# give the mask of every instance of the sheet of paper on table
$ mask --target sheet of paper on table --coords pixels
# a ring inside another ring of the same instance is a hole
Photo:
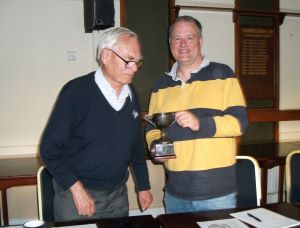
[[[292,227],[300,224],[300,221],[292,219],[289,218],[269,210],[264,208],[255,208],[257,209],[253,209],[234,213],[231,213],[230,215],[245,222],[258,228],[283,228]],[[261,221],[259,221],[252,217],[255,217],[259,219]],[[249,215],[249,214],[253,216],[249,216]]]
[[[78,225],[66,226],[61,226],[58,228],[97,228],[97,225],[93,223],[93,224]]]
[[[23,225],[16,225],[2,226],[0,224],[1,228],[23,228]]]
[[[248,226],[247,226],[239,220],[235,218],[230,218],[232,219],[213,220],[211,221],[197,222],[197,223],[201,228],[218,227],[222,227],[239,228],[248,228]]]

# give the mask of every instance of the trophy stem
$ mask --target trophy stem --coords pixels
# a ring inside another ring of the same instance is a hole
[[[161,138],[163,142],[166,141],[166,134],[163,128],[161,131]]]
[[[153,155],[154,158],[163,158],[161,157],[168,158],[176,158],[176,156],[174,152],[174,147],[172,139],[168,139],[165,129],[166,128],[170,127],[174,121],[175,114],[171,112],[168,113],[155,113],[151,115],[145,115],[144,119],[155,127],[155,128],[160,130],[160,139],[158,139],[156,144],[155,145],[155,152]]]

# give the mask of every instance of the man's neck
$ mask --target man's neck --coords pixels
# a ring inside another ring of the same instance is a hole
[[[177,76],[183,81],[185,82],[190,79],[191,75],[191,72],[198,68],[202,61],[200,63],[191,65],[178,64],[177,72]]]

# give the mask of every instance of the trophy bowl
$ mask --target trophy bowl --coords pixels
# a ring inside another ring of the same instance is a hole
[[[155,127],[159,129],[163,129],[169,127],[175,120],[175,113],[169,112],[163,113],[163,112],[161,113],[155,113],[151,115],[153,117],[150,118]],[[150,117],[149,116],[149,115],[146,116]]]
[[[175,121],[175,113],[173,112],[160,112],[162,113],[157,113],[145,115],[144,118],[148,123],[152,124],[155,128],[159,129],[161,133],[161,137],[157,141],[157,142],[154,147],[155,149],[155,153],[151,153],[152,157],[155,158],[176,158],[176,156],[174,152],[174,147],[173,142],[171,139],[167,138],[166,134],[165,129],[171,126]]]

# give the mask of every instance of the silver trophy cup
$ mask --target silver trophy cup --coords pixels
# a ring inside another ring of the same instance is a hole
[[[163,113],[164,112],[160,113],[155,113],[151,115],[146,115],[145,114],[144,119],[155,127],[155,128],[160,129],[161,133],[161,137],[162,138],[158,139],[157,144],[155,144],[155,153],[150,153],[152,154],[154,158],[176,158],[176,156],[174,152],[174,147],[173,142],[171,139],[167,138],[166,134],[165,129],[172,125],[175,121],[175,113],[171,112],[167,112]]]

